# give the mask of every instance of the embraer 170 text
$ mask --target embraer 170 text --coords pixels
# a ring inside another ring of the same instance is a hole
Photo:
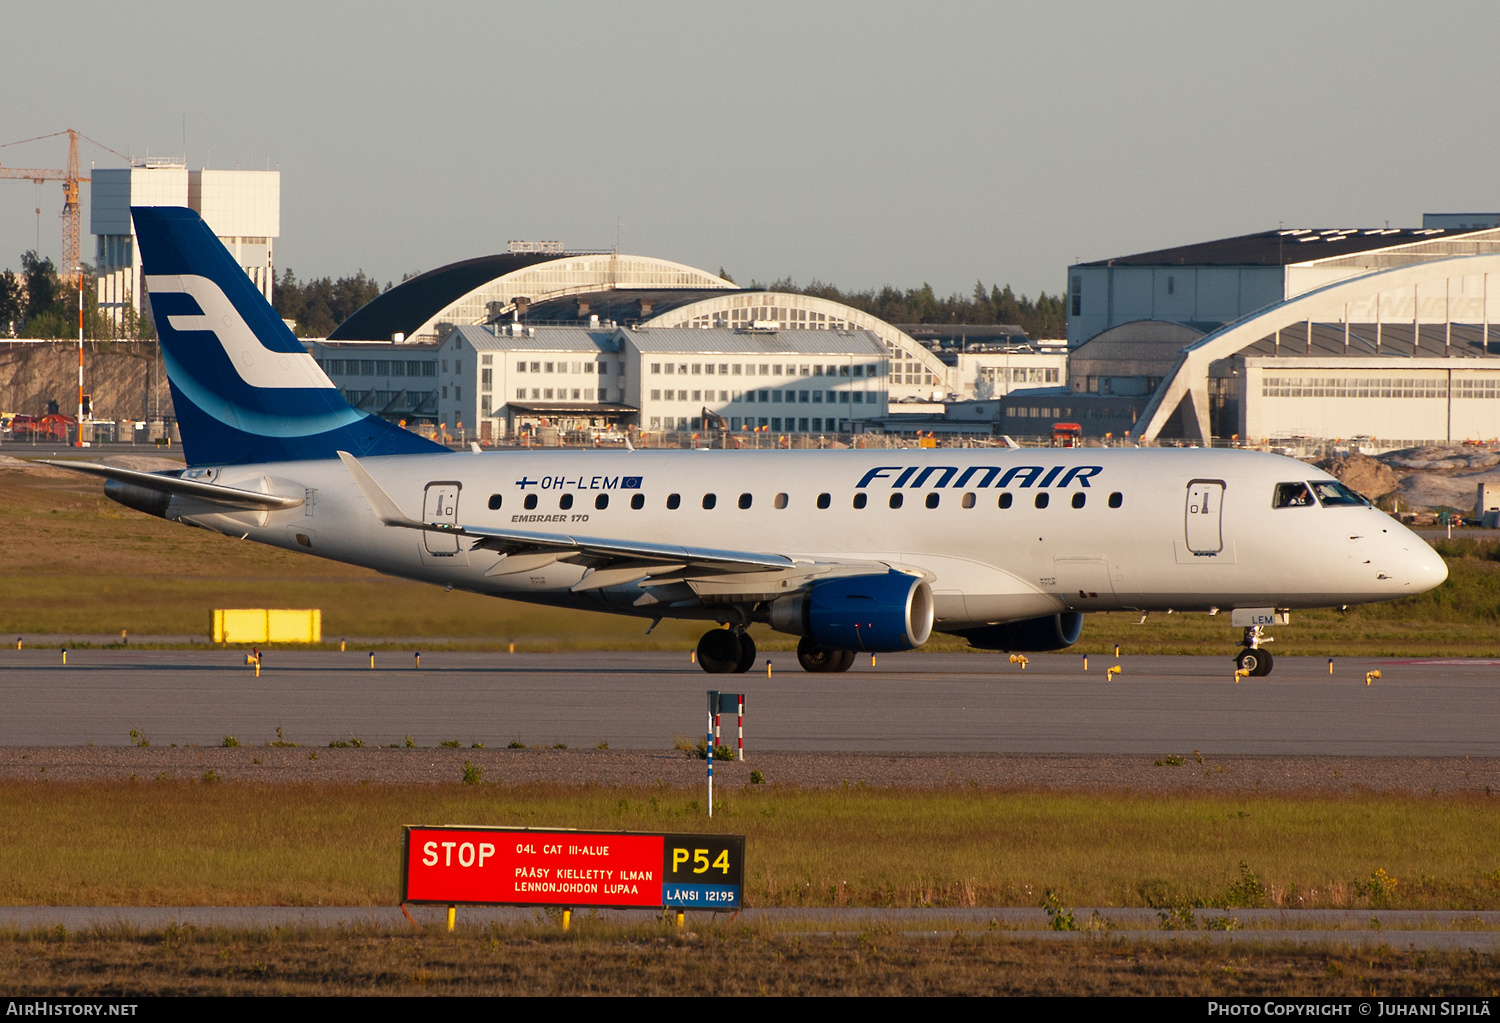
[[[1227,611],[1244,632],[1239,667],[1256,676],[1270,672],[1264,627],[1286,621],[1288,610],[1386,600],[1431,590],[1447,577],[1443,561],[1418,537],[1320,470],[1282,456],[1207,449],[1037,449],[774,451],[555,451],[457,453],[350,406],[194,211],[147,206],[132,210],[188,468],[154,474],[92,464],[52,463],[106,477],[108,497],[150,514],[411,579],[517,600],[638,616],[718,622],[698,643],[698,662],[706,672],[746,671],[755,659],[752,622],[800,637],[798,659],[808,671],[845,671],[857,653],[920,648],[934,630],[963,637],[974,647],[1007,651],[1057,650],[1076,642],[1088,611]]]

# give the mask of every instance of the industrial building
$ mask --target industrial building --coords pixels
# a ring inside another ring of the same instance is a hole
[[[441,343],[313,342],[309,349],[354,406],[455,437],[492,442],[511,441],[547,430],[598,435],[619,432],[682,433],[721,428],[737,433],[767,431],[778,436],[857,433],[886,415],[888,363],[884,343],[871,332],[856,330],[785,331],[772,328],[706,328],[527,326],[518,324],[454,327]]]
[[[127,308],[138,317],[142,311],[141,261],[130,212],[131,206],[187,206],[198,212],[270,302],[275,278],[273,244],[279,233],[280,205],[280,171],[190,169],[176,160],[146,159],[126,168],[95,168],[91,173],[90,232],[95,236],[97,296],[101,311],[119,323]]]
[[[511,243],[508,252],[454,263],[414,277],[377,297],[329,334],[328,342],[443,342],[457,326],[565,326],[609,330],[617,324],[654,330],[667,328],[747,330],[856,332],[867,331],[881,340],[890,369],[882,384],[892,399],[940,400],[965,389],[954,372],[937,354],[899,328],[852,307],[815,296],[747,289],[709,272],[655,257],[604,252],[568,251],[558,243]],[[824,343],[811,339],[806,344],[819,349]]]
[[[1500,228],[1486,225],[1492,214],[1442,214],[1429,217],[1471,226],[1273,231],[1072,266],[1069,271],[1070,392],[1147,400],[1130,432],[1133,439],[1259,442],[1284,438],[1375,438],[1367,444],[1385,448],[1500,438],[1500,348],[1490,340],[1490,323],[1500,298],[1490,296],[1500,273]]]

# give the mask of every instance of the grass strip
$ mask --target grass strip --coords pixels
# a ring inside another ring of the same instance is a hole
[[[62,994],[73,996],[442,994],[453,995],[972,995],[1383,996],[1387,997],[1494,996],[1500,991],[1500,965],[1492,954],[1391,949],[1313,949],[1250,941],[1225,946],[1189,939],[1164,945],[1105,938],[1065,943],[1030,941],[999,933],[954,933],[919,939],[878,927],[854,935],[808,936],[732,922],[678,931],[656,921],[632,926],[597,923],[580,916],[567,934],[552,926],[502,926],[444,931],[280,928],[240,931],[171,927],[153,932],[116,928],[92,931],[0,934],[0,985],[12,998]]]
[[[309,784],[268,786],[254,783],[146,781],[73,783],[0,782],[7,827],[0,834],[0,905],[393,905],[398,897],[401,825],[453,823],[644,831],[720,831],[747,835],[749,854],[744,902],[750,906],[979,907],[1058,905],[1160,907],[1248,907],[1475,910],[1500,908],[1500,802],[1490,796],[1361,794],[1347,796],[1159,795],[1041,791],[751,788],[724,795],[708,821],[699,792],[665,787]]]

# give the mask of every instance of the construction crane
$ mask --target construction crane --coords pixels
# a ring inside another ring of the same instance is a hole
[[[30,180],[37,184],[47,181],[59,181],[63,182],[64,204],[59,216],[63,219],[62,242],[63,275],[75,275],[80,273],[82,265],[81,242],[81,207],[79,197],[79,185],[92,179],[80,175],[78,140],[83,138],[129,161],[127,157],[71,128],[46,135],[0,145],[1,148],[67,135],[69,144],[66,169],[7,167],[0,163],[0,178]]]
[[[81,248],[81,206],[79,200],[79,184],[91,180],[79,174],[78,139],[87,137],[72,128],[4,145],[17,145],[65,135],[70,139],[66,170],[35,168],[13,168],[0,165],[0,178],[18,178],[39,184],[48,180],[62,180],[64,190],[64,205],[60,215],[63,221],[63,275],[77,281],[79,326],[78,348],[78,431],[74,443],[83,447],[83,423],[85,415],[83,331],[83,295],[84,287]],[[118,156],[124,156],[95,140],[88,140]]]

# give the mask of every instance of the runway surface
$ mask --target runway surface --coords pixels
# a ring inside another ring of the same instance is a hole
[[[1024,670],[993,654],[882,654],[873,669],[866,657],[845,675],[811,675],[800,670],[791,652],[762,654],[760,670],[743,675],[707,675],[679,653],[424,653],[418,671],[411,653],[381,652],[372,671],[365,652],[270,651],[258,679],[238,650],[73,650],[63,667],[58,650],[0,650],[0,746],[130,745],[132,727],[148,735],[154,745],[216,745],[229,733],[248,746],[274,740],[279,725],[290,739],[315,746],[355,734],[372,746],[412,740],[427,748],[451,738],[492,748],[509,743],[660,750],[704,730],[707,689],[745,692],[747,749],[925,753],[1162,753],[1197,749],[1221,754],[1451,757],[1500,755],[1500,660],[1338,660],[1330,676],[1326,659],[1278,658],[1273,676],[1234,681],[1229,656],[1092,658],[1086,673],[1077,654],[1036,655]],[[1117,662],[1123,673],[1106,682],[1105,668]],[[1366,672],[1376,668],[1382,677],[1366,686]]]

